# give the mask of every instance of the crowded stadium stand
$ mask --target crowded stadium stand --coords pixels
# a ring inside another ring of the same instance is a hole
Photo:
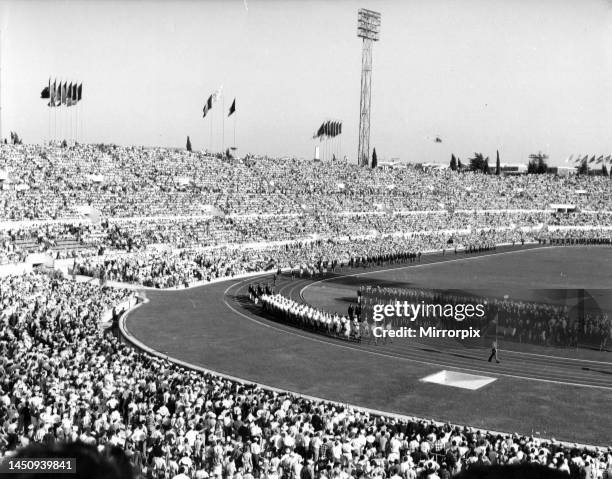
[[[369,169],[346,164],[257,157],[236,160],[179,150],[105,145],[0,145],[0,257],[0,458],[32,444],[77,440],[101,450],[120,446],[139,476],[152,478],[295,479],[447,479],[474,465],[537,463],[577,478],[612,478],[612,449],[570,444],[523,434],[478,430],[464,425],[374,413],[353,407],[270,389],[210,372],[200,372],[133,348],[113,328],[120,316],[142,302],[144,288],[181,288],[264,272],[314,276],[348,268],[366,268],[384,261],[409,263],[427,252],[492,252],[501,244],[609,245],[612,238],[612,206],[608,176],[501,175],[421,169],[413,165],[403,169]],[[590,317],[586,333],[571,330],[562,310],[537,304],[499,301],[496,305],[503,334],[535,343],[574,346],[579,335],[597,343],[609,324],[607,317]],[[364,341],[357,317],[342,317],[253,286],[250,298],[286,323],[352,341]],[[388,293],[380,288],[364,302],[363,315],[368,315],[368,304]],[[392,293],[421,299],[428,292],[404,289]],[[575,204],[575,212],[558,212],[554,204]],[[553,323],[534,321],[534,316],[553,317]],[[33,261],[43,254],[49,261]]]

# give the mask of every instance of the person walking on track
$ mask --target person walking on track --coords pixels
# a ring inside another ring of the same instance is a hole
[[[500,363],[499,359],[498,358],[498,347],[497,340],[493,340],[491,348],[491,353],[488,359],[488,362],[491,362],[493,358],[495,359],[496,363]]]

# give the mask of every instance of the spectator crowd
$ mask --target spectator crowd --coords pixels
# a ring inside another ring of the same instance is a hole
[[[447,479],[475,465],[537,463],[577,478],[612,478],[612,451],[571,446],[527,436],[496,433],[418,419],[376,415],[335,403],[307,399],[187,369],[130,347],[101,323],[116,322],[123,310],[138,300],[131,289],[106,286],[111,281],[160,288],[179,288],[253,272],[288,269],[292,275],[311,276],[335,270],[420,261],[421,255],[434,250],[456,255],[492,249],[501,243],[610,244],[612,212],[608,177],[535,175],[500,176],[427,170],[414,166],[398,169],[364,169],[353,165],[267,158],[227,159],[179,150],[105,145],[44,146],[0,144],[0,264],[24,262],[33,254],[73,260],[72,279],[49,270],[0,277],[0,457],[8,457],[32,443],[79,442],[101,449],[121,447],[140,476],[153,478],[284,479]],[[330,314],[252,286],[252,298],[284,321],[358,341],[361,337],[360,313]],[[558,340],[572,324],[556,311],[554,321],[525,324],[520,310],[515,320],[500,314],[500,325],[509,330],[534,331],[530,339]],[[606,318],[593,316],[579,324],[583,334],[597,335],[610,327]],[[575,205],[575,213],[555,213],[550,204]],[[495,306],[515,313],[516,303]],[[99,284],[77,275],[99,278]]]

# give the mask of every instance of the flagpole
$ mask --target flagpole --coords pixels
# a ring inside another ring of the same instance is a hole
[[[236,148],[236,115],[234,111],[234,124],[233,141],[233,147]]]
[[[76,132],[74,126],[76,124],[75,111],[75,105],[71,99],[71,109],[72,107],[71,114],[71,132],[73,143],[76,144]],[[73,88],[75,88],[74,85]],[[74,97],[74,92],[73,95]]]
[[[2,30],[0,30],[0,142],[3,142],[2,131]]]
[[[336,138],[336,132],[334,129],[334,135],[332,138],[332,162],[336,156],[336,153],[338,153],[338,138]],[[336,128],[336,126],[334,123],[334,128]]]
[[[80,118],[81,132],[81,137],[83,138],[83,142],[85,139],[84,128],[83,123],[84,125],[84,116],[81,112]],[[79,102],[80,104],[80,101]]]
[[[66,127],[66,117],[65,113],[63,109],[60,109],[61,129],[60,137],[61,139],[60,143],[62,143],[65,139],[66,133],[65,135]],[[63,91],[63,86],[62,89],[60,97],[60,108],[65,105],[65,97]]]
[[[340,122],[338,138],[338,142],[339,154],[338,160],[340,161],[342,156],[342,143],[341,138],[342,140],[341,133],[341,120]]]
[[[327,158],[327,145],[328,139],[326,134],[324,138],[325,143],[323,145],[323,151],[322,158],[322,162],[325,162]]]
[[[73,114],[72,110],[68,109],[69,113],[70,127],[70,144],[73,140]],[[70,107],[71,105],[72,100],[70,98]],[[70,92],[70,93],[72,97],[72,92]]]
[[[336,127],[337,123],[335,121],[334,123],[334,134],[332,142],[333,146],[332,151],[333,149],[332,158],[332,162],[336,156],[337,150],[337,142],[338,144]]]
[[[221,153],[223,156],[225,150],[224,143],[224,129],[225,111],[224,94],[222,91],[222,107],[221,111],[222,121],[222,144]]]
[[[50,120],[51,114],[50,116],[51,100],[51,88],[50,77],[49,79],[49,87],[48,85],[49,91],[49,101],[47,106],[48,106],[48,127],[47,144],[50,140]]]
[[[324,141],[323,145],[322,156],[321,161],[324,162],[326,161],[326,156],[327,156],[326,152],[327,146],[327,136],[325,133],[324,137]]]
[[[331,145],[330,160],[332,163],[334,158],[335,152],[335,141],[336,143],[335,134],[335,129],[334,131],[335,126],[335,122],[332,122],[332,132]]]
[[[63,136],[63,130],[64,118],[62,106],[62,88],[60,85],[60,92],[59,105],[58,107],[59,109],[58,117],[59,116],[58,124],[59,122],[58,131],[58,135],[57,140],[61,145],[61,139]]]
[[[3,142],[2,131],[2,30],[0,30],[0,142]]]

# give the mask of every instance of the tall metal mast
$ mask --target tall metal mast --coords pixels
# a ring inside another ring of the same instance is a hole
[[[361,166],[369,166],[370,144],[370,127],[371,93],[372,53],[372,42],[379,40],[380,27],[381,23],[381,14],[367,9],[358,9],[358,25],[357,36],[363,39],[362,52],[361,90],[360,101],[359,139],[358,152],[358,164]]]

